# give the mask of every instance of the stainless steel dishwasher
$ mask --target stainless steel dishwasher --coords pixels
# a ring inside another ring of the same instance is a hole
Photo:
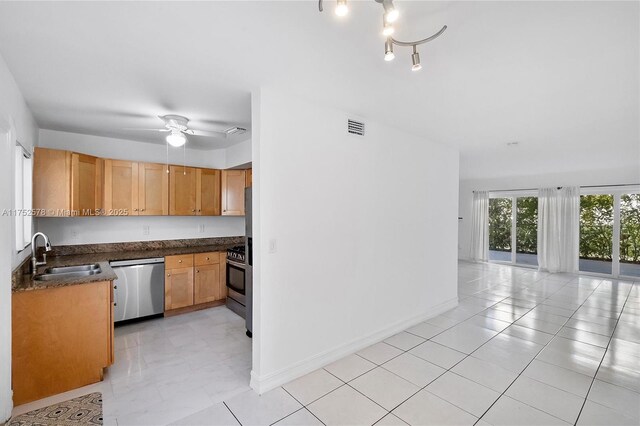
[[[164,313],[164,258],[151,258],[149,259],[141,259],[109,262],[118,278],[113,282],[114,294],[114,322],[144,317]]]

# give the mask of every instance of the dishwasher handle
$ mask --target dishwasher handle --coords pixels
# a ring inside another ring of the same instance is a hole
[[[112,267],[135,266],[139,265],[152,264],[164,263],[164,258],[150,258],[146,259],[136,259],[130,260],[116,261],[110,262],[110,266]]]

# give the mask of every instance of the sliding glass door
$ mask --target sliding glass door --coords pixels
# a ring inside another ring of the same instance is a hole
[[[620,197],[620,214],[619,263],[619,269],[620,275],[629,276],[640,277],[640,192],[633,194],[622,194]]]
[[[534,196],[510,196],[508,197],[492,197],[489,201],[489,260],[524,265],[537,266],[537,223],[538,199]]]
[[[611,192],[581,195],[580,224],[580,238],[579,267],[580,271],[611,275],[615,277],[621,276],[640,277],[640,193]]]

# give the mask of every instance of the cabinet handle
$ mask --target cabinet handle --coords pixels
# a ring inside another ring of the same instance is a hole
[[[136,208],[134,208],[134,211],[138,211],[138,209]]]
[[[195,212],[197,210],[193,209],[192,212]]]
[[[114,285],[114,290],[117,290],[117,285]]]
[[[210,258],[208,257],[206,257],[206,260],[210,260]]]
[[[172,274],[167,274],[167,277],[170,277],[171,275]]]
[[[198,212],[201,212],[200,208],[199,210],[198,208]]]
[[[181,263],[184,261],[180,260],[177,262]]]
[[[140,209],[140,211],[145,211],[145,209]]]
[[[201,271],[197,270],[196,269],[196,273],[199,273]]]

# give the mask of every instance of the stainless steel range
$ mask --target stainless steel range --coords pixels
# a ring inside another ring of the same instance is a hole
[[[245,246],[237,246],[227,250],[227,256],[226,271],[228,294],[226,301],[227,307],[242,317],[246,319],[246,275],[245,252]]]

